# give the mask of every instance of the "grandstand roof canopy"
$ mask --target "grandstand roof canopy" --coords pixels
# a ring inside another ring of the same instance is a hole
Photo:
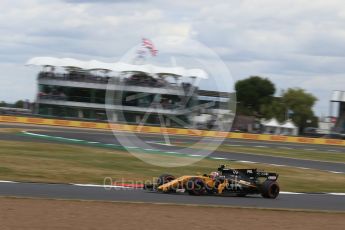
[[[345,102],[345,91],[335,90],[334,92],[333,90],[331,101],[334,102]]]
[[[35,57],[27,61],[26,65],[47,66],[70,68],[72,67],[87,70],[106,70],[118,72],[128,72],[132,71],[149,73],[158,74],[170,74],[179,76],[190,77],[194,77],[202,79],[208,79],[207,73],[201,69],[187,69],[183,67],[165,67],[148,64],[142,65],[138,65],[130,64],[122,62],[108,63],[97,61],[98,60],[85,61],[69,58],[40,57]]]

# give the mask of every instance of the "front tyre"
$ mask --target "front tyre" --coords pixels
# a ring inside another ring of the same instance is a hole
[[[191,195],[199,196],[202,195],[206,194],[207,192],[205,184],[203,180],[199,178],[192,178],[188,180],[185,186],[186,191]]]
[[[173,175],[169,174],[163,174],[159,176],[156,182],[157,186],[160,186],[169,182],[175,179],[176,179]]]
[[[156,184],[157,188],[162,185],[167,183],[171,182],[171,181],[176,179],[173,175],[169,174],[163,174],[159,176],[156,182]],[[167,190],[163,192],[165,193],[172,193],[176,191],[176,188],[170,188]]]

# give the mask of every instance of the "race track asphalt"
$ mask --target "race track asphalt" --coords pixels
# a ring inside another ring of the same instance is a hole
[[[162,203],[173,204],[211,205],[221,206],[244,207],[279,209],[313,210],[326,211],[345,211],[345,196],[341,195],[315,194],[280,194],[277,199],[265,199],[260,196],[236,197],[230,196],[226,197],[212,196],[192,196],[185,194],[164,194],[139,190],[112,188],[108,191],[103,187],[93,187],[58,184],[21,183],[0,183],[0,196],[30,197],[33,198],[71,199],[84,200],[109,201],[128,202]]]

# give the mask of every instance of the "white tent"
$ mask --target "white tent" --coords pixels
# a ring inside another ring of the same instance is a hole
[[[290,120],[288,120],[282,124],[281,127],[281,133],[287,135],[294,135],[294,136],[298,135],[298,127]]]
[[[280,123],[274,118],[271,119],[266,121],[262,121],[261,124],[263,127],[263,132],[265,133],[279,135],[298,135],[298,127],[290,120],[285,121],[284,123]]]
[[[274,118],[271,119],[267,121],[264,121],[263,124],[265,126],[276,127],[280,127],[280,125],[278,121]]]
[[[261,123],[264,129],[264,133],[275,134],[280,134],[280,125],[278,121],[274,118],[271,119],[266,121],[262,121],[262,123]]]

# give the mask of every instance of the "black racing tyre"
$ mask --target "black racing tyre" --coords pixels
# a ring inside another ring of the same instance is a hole
[[[173,175],[169,174],[163,174],[159,176],[156,183],[158,185],[156,186],[160,186],[173,180],[176,179]]]
[[[187,192],[191,195],[193,195],[198,196],[203,195],[207,193],[207,190],[204,181],[200,178],[190,178],[186,183],[185,188]]]
[[[275,181],[266,180],[263,184],[262,187],[262,194],[261,192],[262,197],[271,199],[275,199],[279,194],[280,190],[279,184]]]

